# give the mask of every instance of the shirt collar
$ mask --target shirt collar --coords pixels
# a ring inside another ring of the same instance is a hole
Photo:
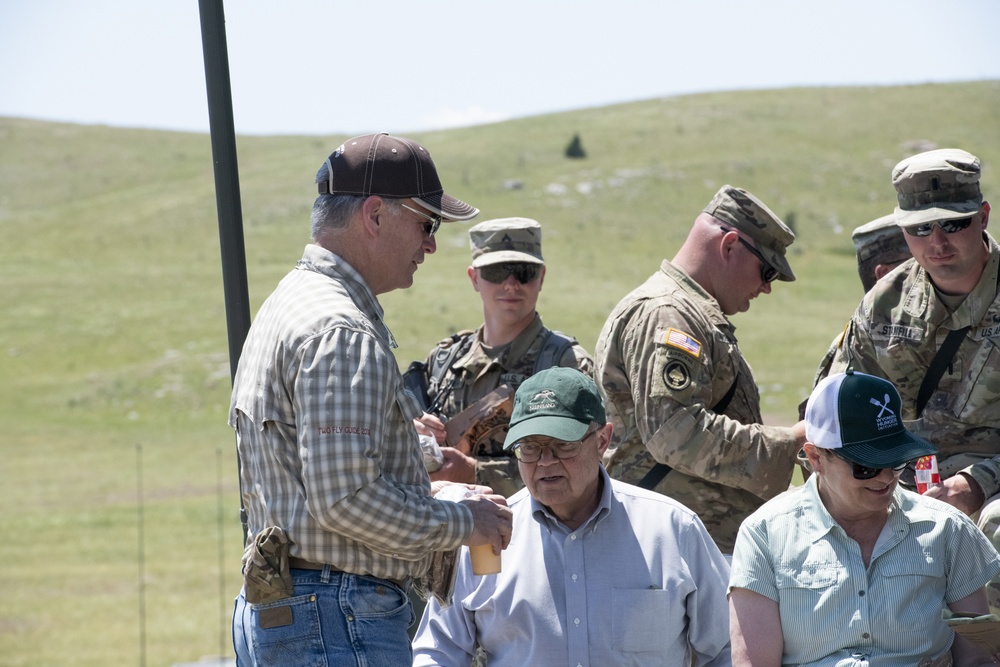
[[[574,532],[585,531],[589,529],[594,529],[610,514],[613,495],[611,479],[602,464],[599,468],[599,474],[601,478],[601,498],[597,507],[590,517],[578,528]],[[536,500],[533,496],[529,496],[530,500],[531,513],[534,520],[548,530],[558,529],[562,531],[569,530],[559,519],[552,514],[546,506]]]
[[[968,326],[976,326],[982,322],[996,299],[998,280],[1000,269],[1000,246],[987,232],[983,233],[989,252],[989,256],[978,283],[956,310],[950,314],[937,295],[929,277],[921,266],[914,261],[905,280],[911,284],[917,281],[922,289],[907,289],[903,307],[905,312],[911,316],[921,318],[935,324],[941,324],[951,319],[947,326],[950,329],[959,329]]]
[[[817,475],[814,474],[804,483],[799,505],[809,533],[813,542],[820,540],[836,526],[839,527],[826,508],[818,492]],[[905,535],[911,522],[903,506],[909,507],[913,503],[908,503],[903,496],[904,490],[897,484],[888,511],[887,527],[896,534]]]
[[[302,258],[296,265],[296,270],[313,271],[337,281],[344,286],[354,304],[373,321],[381,325],[385,332],[389,345],[393,348],[398,347],[394,337],[384,321],[384,311],[376,297],[359,272],[345,260],[331,251],[315,244],[307,244]]]
[[[704,314],[712,321],[735,332],[735,328],[722,311],[716,299],[711,295],[696,281],[683,270],[675,266],[669,261],[665,259],[661,263],[660,270],[684,289],[690,295],[701,300],[705,303]]]

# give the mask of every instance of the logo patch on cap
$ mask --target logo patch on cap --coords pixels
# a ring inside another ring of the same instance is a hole
[[[696,358],[699,358],[702,347],[701,343],[686,333],[669,327],[663,340],[663,344],[683,350]]]
[[[890,397],[887,392],[881,401],[874,397],[870,398],[870,403],[881,409],[876,417],[876,425],[879,431],[887,429],[894,429],[898,427],[899,423],[897,416],[889,406],[890,401]]]
[[[547,389],[538,392],[531,398],[526,407],[527,412],[532,412],[540,410],[556,408],[557,404],[554,400],[555,392]]]

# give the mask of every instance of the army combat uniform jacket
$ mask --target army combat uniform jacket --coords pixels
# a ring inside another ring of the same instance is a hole
[[[544,327],[540,316],[536,313],[533,321],[495,358],[490,358],[482,345],[483,327],[467,335],[474,337],[468,351],[457,358],[439,384],[433,377],[428,377],[428,396],[433,401],[441,391],[449,392],[440,405],[440,412],[450,419],[505,383],[513,392],[533,372],[535,364],[549,330]],[[477,459],[476,483],[491,486],[496,493],[509,496],[523,488],[516,461],[512,454],[503,450],[509,419],[509,412],[505,419],[490,429],[476,442],[470,455]],[[557,362],[559,366],[576,368],[589,376],[593,377],[593,358],[578,344],[572,344]],[[427,358],[428,374],[432,368],[435,356],[442,347],[462,344],[463,336],[456,340],[451,337],[440,342]]]
[[[751,369],[739,350],[734,330],[715,300],[684,272],[664,260],[659,271],[625,298],[611,314],[602,331],[597,346],[597,381],[605,395],[609,419],[614,425],[613,442],[605,456],[605,464],[612,477],[637,485],[658,461],[673,468],[654,488],[696,511],[723,553],[731,553],[740,522],[770,498],[789,488],[797,445],[790,429],[761,425],[758,389]],[[721,415],[711,410],[732,390],[731,398]]]
[[[935,444],[939,450],[938,459],[943,478],[962,470],[976,480],[988,498],[1000,492],[1000,296],[998,288],[1000,265],[1000,247],[991,236],[984,234],[990,248],[990,256],[978,284],[954,312],[950,314],[939,298],[928,276],[915,260],[906,262],[876,284],[864,298],[852,319],[846,340],[834,362],[845,364],[851,369],[887,378],[896,386],[902,398],[903,417],[911,431]],[[917,394],[930,365],[949,332],[971,326],[921,414],[916,414]]]

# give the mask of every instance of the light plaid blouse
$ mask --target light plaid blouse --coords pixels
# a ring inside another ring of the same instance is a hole
[[[414,398],[404,390],[380,304],[358,273],[342,259],[317,245],[307,245],[304,256],[261,307],[246,339],[234,384],[229,422],[236,430],[243,498],[248,515],[250,538],[265,527],[282,526],[292,542],[291,555],[356,573],[394,579],[423,575],[429,565],[432,552],[455,549],[473,532],[472,512],[459,504],[433,499],[412,419],[420,414]]]

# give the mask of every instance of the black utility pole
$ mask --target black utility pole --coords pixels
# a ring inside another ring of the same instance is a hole
[[[228,334],[231,381],[235,375],[243,344],[250,326],[245,248],[244,242],[237,158],[223,4],[223,0],[199,0],[210,123],[210,132],[213,158]],[[241,522],[246,540],[247,526],[241,492]]]

